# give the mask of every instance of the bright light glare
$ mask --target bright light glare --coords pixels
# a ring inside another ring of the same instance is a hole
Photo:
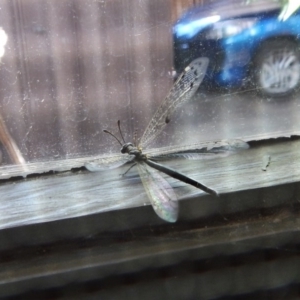
[[[0,58],[3,57],[3,56],[5,52],[5,48],[4,46],[6,45],[8,38],[8,37],[4,30],[0,27]]]
[[[198,33],[199,31],[207,26],[219,21],[220,20],[220,16],[219,15],[215,15],[213,16],[212,16],[204,18],[191,22],[187,24],[179,24],[175,25],[174,29],[175,33],[178,37],[183,36],[190,37],[188,38],[192,37]]]

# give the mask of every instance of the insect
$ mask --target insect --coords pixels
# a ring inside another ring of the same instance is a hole
[[[121,146],[121,154],[105,158],[98,159],[85,164],[86,168],[91,171],[99,171],[118,167],[128,162],[132,162],[136,165],[144,187],[154,209],[158,216],[169,222],[176,222],[179,210],[177,197],[172,187],[168,182],[160,173],[164,173],[172,177],[202,190],[209,194],[216,196],[218,193],[214,190],[195,180],[175,170],[158,163],[158,161],[173,158],[183,158],[198,159],[209,150],[213,153],[224,153],[242,148],[243,149],[247,148],[247,143],[238,140],[228,141],[213,142],[200,147],[192,146],[186,146],[172,147],[164,151],[142,151],[142,148],[147,147],[161,132],[166,125],[171,121],[171,117],[176,108],[180,106],[194,95],[204,78],[209,61],[207,58],[198,58],[188,65],[174,84],[167,96],[158,108],[148,125],[144,133],[140,139],[138,145],[129,142],[125,142],[120,126],[120,121],[118,121],[118,128],[122,141],[108,130],[102,130],[106,133],[109,134],[115,138]]]

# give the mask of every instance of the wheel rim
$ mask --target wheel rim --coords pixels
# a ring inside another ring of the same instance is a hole
[[[289,49],[279,49],[281,50],[271,51],[269,54],[263,61],[261,65],[261,69],[259,73],[259,79],[261,87],[264,91],[270,94],[277,94],[289,92],[295,88],[299,82],[300,76],[300,66],[298,57],[293,50]]]

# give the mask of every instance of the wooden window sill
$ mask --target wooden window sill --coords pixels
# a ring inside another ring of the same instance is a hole
[[[60,172],[53,174],[38,175],[23,179],[4,179],[0,187],[1,198],[0,239],[1,268],[0,277],[0,296],[9,296],[25,293],[38,289],[60,288],[85,283],[92,280],[101,281],[124,274],[140,274],[150,269],[172,268],[186,261],[199,261],[220,257],[234,257],[271,248],[299,244],[298,232],[300,227],[299,216],[299,153],[300,142],[299,138],[253,142],[250,149],[228,157],[202,161],[171,161],[169,165],[216,189],[221,195],[215,198],[174,180],[170,180],[177,194],[181,196],[189,194],[180,201],[180,212],[178,222],[174,224],[168,224],[157,217],[149,203],[135,169],[125,179],[119,176],[127,167],[117,169],[107,172],[91,173],[81,168],[83,160],[60,162]],[[295,275],[290,282],[299,282],[300,278]],[[231,271],[225,268],[224,281]],[[266,157],[270,157],[270,164],[266,167]],[[55,169],[54,164],[47,169]],[[280,273],[280,263],[276,268]],[[278,279],[278,286],[283,283]],[[69,171],[71,167],[76,169]]]

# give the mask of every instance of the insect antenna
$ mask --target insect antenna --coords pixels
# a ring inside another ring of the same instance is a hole
[[[121,136],[124,143],[126,143],[121,130],[120,124],[120,120],[118,120],[118,128]]]
[[[109,134],[117,140],[122,147],[123,145],[121,142],[114,134],[107,130],[104,130],[102,131]]]

